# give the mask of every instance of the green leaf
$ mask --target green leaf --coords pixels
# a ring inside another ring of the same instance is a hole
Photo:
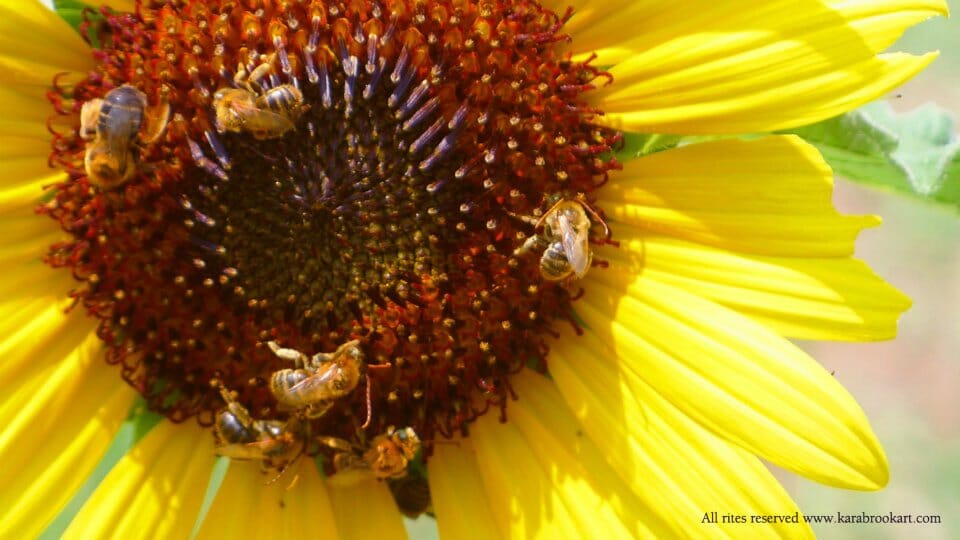
[[[949,113],[931,104],[904,114],[896,114],[887,102],[876,102],[847,114],[820,123],[791,130],[816,146],[837,174],[855,182],[876,186],[960,209],[960,143],[955,132],[954,120]]]
[[[104,19],[99,11],[79,0],[53,0],[54,7],[54,11],[75,30],[82,35],[80,30],[80,26],[83,21],[83,14],[86,9],[87,15],[87,20],[93,23]],[[96,24],[92,24],[88,30],[88,35],[89,41],[94,47],[98,47],[99,43],[95,32]]]
[[[83,9],[89,7],[85,4],[77,0],[54,0],[54,11],[79,33],[79,26],[82,21],[82,13]]]
[[[621,161],[625,161],[640,157],[674,147],[678,145],[682,137],[674,135],[623,133],[623,147],[616,151],[614,155]]]

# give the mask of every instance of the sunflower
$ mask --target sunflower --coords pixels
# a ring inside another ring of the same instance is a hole
[[[865,340],[890,339],[909,300],[852,257],[855,236],[878,218],[839,215],[831,205],[832,173],[815,149],[794,136],[722,137],[787,129],[837,115],[883,95],[925,67],[936,56],[881,53],[908,27],[947,10],[940,1],[705,1],[467,0],[122,2],[83,11],[78,33],[40,3],[4,1],[0,7],[3,118],[4,320],[0,456],[8,473],[0,510],[0,537],[56,534],[55,519],[70,537],[404,537],[401,513],[433,512],[441,538],[809,537],[812,533],[763,460],[827,485],[870,491],[888,482],[887,460],[862,411],[837,381],[787,339]],[[702,135],[696,142],[631,159],[617,151],[641,134]],[[160,417],[132,433],[124,419],[145,409]],[[123,438],[137,441],[117,459],[100,461]]]

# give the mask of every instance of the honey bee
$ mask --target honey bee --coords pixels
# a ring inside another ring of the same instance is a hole
[[[285,468],[302,454],[304,447],[304,442],[299,434],[299,421],[294,417],[285,422],[274,420],[254,420],[245,407],[236,400],[235,393],[229,391],[215,380],[214,385],[219,387],[220,393],[227,406],[219,412],[215,420],[214,431],[216,443],[215,454],[241,460],[260,460],[265,468],[280,469],[281,474]]]
[[[368,447],[359,447],[345,440],[333,437],[318,437],[319,442],[338,451],[334,456],[333,464],[337,471],[359,469],[370,470],[376,478],[381,480],[402,478],[407,475],[407,467],[421,450],[421,441],[413,429],[408,427],[397,430],[391,425],[386,432],[375,437]]]
[[[216,128],[220,132],[248,132],[259,140],[271,139],[280,137],[295,127],[295,122],[306,109],[302,92],[293,84],[282,84],[264,91],[257,81],[262,78],[272,69],[272,54],[266,63],[260,65],[248,75],[242,64],[238,66],[237,74],[234,79],[235,83],[243,88],[223,88],[214,93],[213,104]]]
[[[432,501],[429,484],[426,478],[420,475],[411,473],[404,477],[387,479],[388,486],[400,511],[409,518],[415,519],[424,513],[432,514]]]
[[[540,261],[540,272],[542,277],[549,281],[559,281],[574,275],[578,280],[586,274],[591,264],[593,255],[589,245],[589,234],[592,224],[587,216],[588,212],[601,223],[609,236],[609,231],[604,221],[586,202],[585,198],[582,194],[573,199],[560,199],[555,203],[537,220],[533,222],[535,230],[543,230],[526,239],[525,243],[514,250],[514,256],[519,256],[533,249],[543,249]],[[532,222],[532,218],[520,218]]]
[[[87,143],[84,164],[89,180],[102,189],[111,189],[123,184],[132,177],[136,169],[138,156],[137,139],[146,144],[154,142],[161,136],[168,122],[170,111],[169,104],[165,103],[153,109],[148,108],[145,94],[131,85],[123,85],[108,92],[103,99],[95,99],[85,102],[81,109],[80,135]],[[147,128],[141,132],[146,116]]]
[[[332,407],[336,400],[349,394],[356,388],[365,369],[362,352],[359,346],[359,340],[353,340],[340,345],[333,353],[318,353],[310,357],[294,349],[282,348],[275,342],[268,342],[268,346],[278,357],[295,362],[296,368],[278,370],[271,375],[269,386],[271,392],[279,403],[298,410],[302,409],[306,418],[320,418]]]

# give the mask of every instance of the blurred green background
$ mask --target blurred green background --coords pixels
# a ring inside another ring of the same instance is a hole
[[[822,363],[849,389],[863,407],[887,453],[892,476],[887,489],[872,494],[828,488],[786,473],[778,475],[804,512],[811,514],[872,514],[940,514],[941,525],[838,524],[813,526],[820,539],[917,539],[932,540],[960,538],[960,326],[960,214],[837,181],[835,203],[843,212],[877,214],[884,218],[883,226],[863,232],[857,246],[857,256],[869,262],[876,272],[912,297],[914,305],[901,320],[899,337],[895,341],[871,344],[802,343]],[[960,115],[960,0],[948,0],[954,18],[931,20],[911,29],[893,49],[917,53],[937,49],[942,53],[933,65],[890,97],[893,107],[905,112],[932,100],[952,113],[955,119]]]

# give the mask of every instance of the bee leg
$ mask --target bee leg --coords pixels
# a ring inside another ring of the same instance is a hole
[[[282,348],[274,341],[268,341],[267,345],[275,355],[281,359],[294,362],[297,367],[305,366],[307,359],[306,355],[294,349],[286,348]]]
[[[354,447],[350,442],[340,438],[328,436],[323,436],[316,439],[318,443],[331,448],[332,449],[347,453],[353,453]]]
[[[102,99],[97,98],[85,102],[82,106],[80,116],[81,125],[79,134],[84,140],[89,141],[94,139],[96,135],[96,128],[98,121],[100,110],[103,103]]]
[[[371,396],[371,389],[370,378],[368,375],[366,378],[366,400],[367,414],[366,419],[364,423],[361,427],[361,430],[366,429],[370,424],[372,419]]]
[[[507,211],[507,214],[511,217],[518,220],[531,225],[536,225],[540,219],[529,216],[522,215]]]
[[[238,66],[237,76],[234,81],[239,85],[244,87],[255,94],[263,94],[264,88],[260,82],[266,75],[272,71],[273,67],[274,54],[272,53],[265,57],[262,63],[248,72],[242,65]]]
[[[247,82],[248,76],[248,72],[243,62],[238,62],[233,79],[234,85],[239,88],[244,88],[252,91]]]
[[[252,424],[253,420],[250,416],[248,410],[236,400],[236,393],[229,390],[218,380],[214,379],[211,384],[218,388],[222,398],[226,404],[228,409],[236,418],[241,424],[247,426]]]
[[[578,194],[577,199],[583,207],[602,227],[604,231],[604,238],[602,243],[609,244],[619,247],[619,242],[611,240],[612,233],[604,218],[587,202],[585,195],[581,194]]]
[[[202,150],[198,144],[190,139],[187,139],[191,154],[196,164],[210,174],[219,178],[226,182],[229,178],[225,171],[219,166],[203,154]]]
[[[325,353],[321,352],[315,354],[309,358],[310,362],[309,366],[315,370],[319,369],[323,363],[327,363],[333,361],[336,353]]]
[[[261,79],[267,76],[267,74],[273,71],[273,61],[276,57],[276,53],[271,53],[263,58],[263,62],[252,71],[250,73],[247,77],[247,84],[255,84],[259,85]]]
[[[543,240],[539,235],[535,234],[526,239],[524,243],[519,247],[514,250],[513,255],[516,256],[520,256],[539,246]]]
[[[264,63],[256,67],[249,75],[247,79],[247,84],[259,84],[260,79],[261,79],[271,72],[272,68],[272,64],[268,63]]]
[[[341,472],[349,470],[358,470],[369,469],[370,467],[369,463],[362,457],[357,456],[350,452],[340,452],[335,455],[333,461],[334,467],[337,472]]]
[[[358,340],[352,340],[342,344],[334,351],[330,353],[318,352],[309,358],[310,364],[303,367],[307,368],[311,368],[318,371],[321,368],[322,364],[335,361],[341,356],[345,354],[351,354],[351,351],[356,351],[356,348],[359,342]],[[306,362],[306,357],[303,358]]]
[[[271,479],[263,485],[271,485],[281,478],[290,467],[298,462],[304,452],[303,446],[300,451],[290,460],[284,463],[280,468],[277,474]],[[291,483],[287,486],[286,490],[290,490],[295,484],[300,476],[297,473],[291,481]]]
[[[146,111],[145,115],[148,121],[147,128],[141,136],[141,139],[144,144],[151,144],[157,141],[164,133],[170,119],[171,109],[169,102],[165,101],[159,105]]]
[[[234,443],[232,444],[220,445],[214,448],[215,455],[227,457],[231,459],[244,460],[259,459],[260,456],[250,450],[245,443]]]
[[[309,419],[315,419],[324,416],[330,409],[334,405],[334,401],[324,401],[316,403],[313,403],[306,407],[304,412],[304,416]]]

